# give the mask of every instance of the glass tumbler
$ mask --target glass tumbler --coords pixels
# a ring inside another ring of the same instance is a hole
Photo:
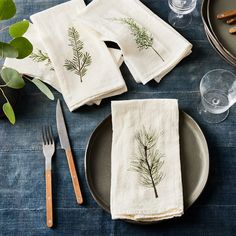
[[[176,28],[184,28],[191,23],[192,19],[191,13],[196,7],[197,0],[168,0],[169,7],[170,7],[172,11],[169,14],[168,20],[171,25]]]
[[[221,69],[218,69],[207,72],[209,73],[205,74],[201,80],[200,85],[201,102],[198,108],[199,112],[205,121],[209,123],[219,123],[225,120],[229,113],[229,109],[236,101],[236,76],[232,72]]]

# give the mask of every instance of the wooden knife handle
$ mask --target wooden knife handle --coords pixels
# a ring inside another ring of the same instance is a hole
[[[77,202],[79,203],[77,204],[82,204],[83,202],[83,200],[80,186],[76,170],[73,158],[72,151],[70,150],[66,150],[66,154],[69,167],[72,180],[75,194]]]
[[[53,211],[52,194],[52,179],[51,170],[46,170],[45,176],[46,178],[46,217],[47,225],[50,229],[53,225]]]
[[[217,15],[217,19],[225,19],[231,17],[236,16],[236,9],[232,9],[234,10],[229,10],[224,12]]]

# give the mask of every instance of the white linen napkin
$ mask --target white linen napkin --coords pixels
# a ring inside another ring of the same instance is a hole
[[[58,79],[57,77],[51,61],[45,49],[41,39],[34,25],[30,24],[29,28],[25,34],[25,37],[28,38],[33,45],[34,49],[32,54],[28,57],[21,60],[12,58],[6,58],[4,63],[4,67],[8,67],[16,69],[19,73],[28,75],[32,77],[36,77],[46,83],[50,85],[59,92],[61,92],[61,90]],[[111,55],[116,63],[119,68],[123,62],[123,57],[121,51],[117,49],[109,48]],[[89,105],[96,104],[99,105],[102,100],[95,100],[90,102],[86,104]]]
[[[111,209],[112,219],[129,219],[139,221],[156,221],[183,215],[183,197],[180,160],[179,137],[179,113],[177,100],[173,99],[152,99],[148,100],[112,101],[112,127],[113,131],[112,148],[111,173]]]
[[[62,86],[65,84],[71,83],[71,80],[68,80],[64,83],[60,83],[60,79],[66,79],[56,75],[56,69],[59,65],[55,66],[53,60],[49,56],[47,48],[47,43],[43,42],[42,35],[43,33],[35,25],[31,24],[25,36],[33,43],[34,51],[31,56],[22,60],[10,59],[6,59],[4,66],[9,67],[16,68],[19,72],[33,76],[38,77],[43,81],[51,85],[60,92],[62,92],[69,108],[72,111],[85,104],[90,105],[94,103],[99,105],[102,99],[106,97],[117,95],[126,91],[126,86],[123,79],[119,73],[118,77],[114,72],[114,77],[110,78],[110,81],[105,80],[98,81],[104,88],[103,92],[97,90],[92,92],[88,90],[86,94],[86,88],[84,88],[84,98],[79,89],[81,87],[80,82],[74,83],[70,87],[70,92]],[[73,0],[47,10],[45,14],[42,12],[36,15],[36,20],[42,13],[46,18],[46,22],[55,12],[60,11],[71,16],[68,18],[72,23],[75,18],[76,20],[77,12],[86,6],[83,0]],[[102,54],[102,47],[105,51],[105,55],[109,54],[107,61],[112,64],[110,71],[116,66],[120,66],[123,62],[123,58],[120,50],[114,49],[107,49],[104,43],[99,41],[100,42],[96,44]],[[57,50],[53,58],[55,58],[62,55],[58,55],[59,51]],[[94,34],[90,40],[90,41],[95,38],[95,31]],[[70,93],[72,99],[68,98],[68,93]],[[55,40],[54,36],[51,37],[49,40]],[[52,29],[49,35],[52,35],[53,31]],[[97,78],[99,72],[95,74]],[[103,82],[108,84],[102,85]],[[63,18],[59,19],[63,22]],[[67,47],[62,45],[59,47]],[[50,28],[52,25],[48,24]],[[62,13],[60,17],[63,17]],[[102,46],[98,44],[102,44]],[[81,94],[81,96],[77,95]]]
[[[108,0],[93,0],[80,14],[80,19],[86,23],[90,27],[100,33],[104,39],[116,42],[120,47],[123,53],[125,62],[136,81],[145,84],[152,79],[154,79],[158,82],[180,62],[185,57],[191,53],[192,45],[170,26],[166,23],[138,0]]]

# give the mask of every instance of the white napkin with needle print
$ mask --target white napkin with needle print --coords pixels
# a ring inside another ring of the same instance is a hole
[[[192,45],[177,32],[138,0],[108,0],[94,0],[80,13],[80,19],[86,23],[90,27],[100,33],[104,39],[116,42],[120,47],[123,53],[125,62],[136,81],[145,84],[154,78],[158,82],[180,62],[185,57],[191,53]]]
[[[51,61],[46,51],[38,33],[34,25],[30,23],[29,27],[26,33],[25,32],[25,37],[28,38],[33,45],[34,49],[32,54],[28,57],[20,60],[12,58],[6,58],[4,65],[6,67],[10,67],[16,69],[19,73],[26,74],[33,77],[37,77],[41,80],[50,85],[54,88],[59,92],[61,92],[60,86],[54,69]],[[108,48],[111,54],[117,65],[120,67],[123,62],[122,52],[118,49]]]
[[[112,219],[128,219],[138,221],[156,221],[183,215],[183,197],[180,158],[179,137],[179,113],[177,100],[173,99],[151,99],[148,100],[112,101],[112,127],[113,131],[111,169],[111,209]]]
[[[85,104],[90,105],[94,103],[99,105],[102,99],[106,97],[117,95],[126,91],[127,89],[124,81],[119,72],[116,73],[123,60],[120,50],[114,49],[107,49],[104,43],[95,36],[95,32],[86,34],[89,36],[91,33],[90,43],[95,37],[98,43],[94,42],[95,47],[99,47],[98,52],[108,54],[108,66],[111,64],[110,72],[115,67],[114,77],[109,77],[109,72],[107,77],[104,81],[96,79],[97,83],[101,83],[100,86],[105,88],[101,93],[101,89],[96,91],[86,91],[87,88],[84,87],[83,92],[80,91],[81,87],[81,81],[77,80],[72,86],[67,86],[72,80],[65,77],[63,79],[61,74],[57,75],[56,67],[64,65],[54,65],[54,61],[48,55],[47,44],[50,48],[50,43],[46,42],[49,40],[55,41],[55,36],[52,35],[53,31],[50,28],[50,35],[53,37],[45,37],[48,39],[44,43],[42,35],[46,32],[43,32],[37,28],[34,24],[31,24],[26,34],[34,46],[34,50],[31,56],[22,60],[10,59],[6,59],[4,66],[17,69],[19,72],[30,75],[34,77],[38,77],[43,81],[49,84],[62,93],[70,110],[72,111]],[[54,15],[58,12],[62,12],[61,16],[62,18],[56,23],[64,22],[63,15],[68,14],[67,20],[73,22],[80,10],[86,6],[83,0],[73,0],[57,6],[40,13],[36,14],[36,20],[41,17],[41,13],[44,17],[48,17],[46,21],[51,18],[51,14]],[[61,57],[61,51],[56,50],[52,58]],[[58,48],[64,47],[67,48],[69,41],[64,45],[64,43]],[[97,78],[100,72],[97,72],[94,76]],[[60,83],[60,79],[68,81]],[[104,63],[104,56],[103,58],[102,62]],[[69,33],[64,37],[66,38]],[[52,25],[48,26],[52,28]],[[106,80],[110,79],[110,81]]]

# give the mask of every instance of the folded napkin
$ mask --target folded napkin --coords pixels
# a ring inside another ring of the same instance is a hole
[[[27,31],[24,36],[29,39],[33,46],[33,53],[28,57],[20,60],[12,58],[6,58],[4,63],[4,67],[10,67],[16,69],[19,73],[26,74],[33,77],[37,77],[41,80],[50,85],[58,91],[61,92],[60,86],[55,71],[53,67],[52,62],[48,55],[47,51],[44,46],[41,38],[37,31],[36,27],[30,23],[29,27]],[[83,0],[73,0],[66,3],[62,6],[70,8],[77,6],[76,7],[81,10],[87,6]],[[120,63],[120,56],[118,51],[115,51],[114,54],[115,59]]]
[[[165,100],[154,99],[150,100],[142,100],[116,101],[112,102],[112,124],[113,130],[111,170],[111,209],[112,219],[129,219],[139,221],[156,221],[183,215],[183,196],[181,174],[179,139],[179,113],[177,100],[171,99],[163,99]]]
[[[50,85],[59,92],[61,92],[60,85],[50,58],[49,57],[41,39],[37,31],[36,27],[30,23],[29,28],[25,34],[25,37],[28,38],[33,45],[33,53],[28,57],[20,60],[12,58],[6,58],[4,63],[4,67],[8,67],[16,69],[20,73],[28,75],[32,77],[36,77],[46,83]],[[110,53],[119,68],[123,62],[123,59],[121,51],[117,49],[109,48]],[[101,100],[94,100],[86,104],[91,105],[94,103],[98,105],[100,104]],[[79,1],[77,2],[83,3],[83,1]]]
[[[58,83],[57,89],[61,91],[70,111],[72,111],[85,104],[97,103],[104,98],[120,94],[128,90],[116,62],[110,53],[107,47],[103,41],[97,37],[97,33],[85,27],[76,20],[78,12],[84,7],[84,2],[80,0],[72,0],[31,16],[33,24],[40,38],[44,49],[51,62],[46,64],[51,64],[55,72]],[[53,80],[51,78],[47,80]]]
[[[170,71],[185,57],[191,53],[192,45],[170,26],[156,15],[138,0],[108,0],[93,0],[80,14],[80,19],[93,29],[100,33],[104,39],[116,42],[120,47],[123,53],[125,62],[136,81],[145,84],[154,78],[158,82]]]

